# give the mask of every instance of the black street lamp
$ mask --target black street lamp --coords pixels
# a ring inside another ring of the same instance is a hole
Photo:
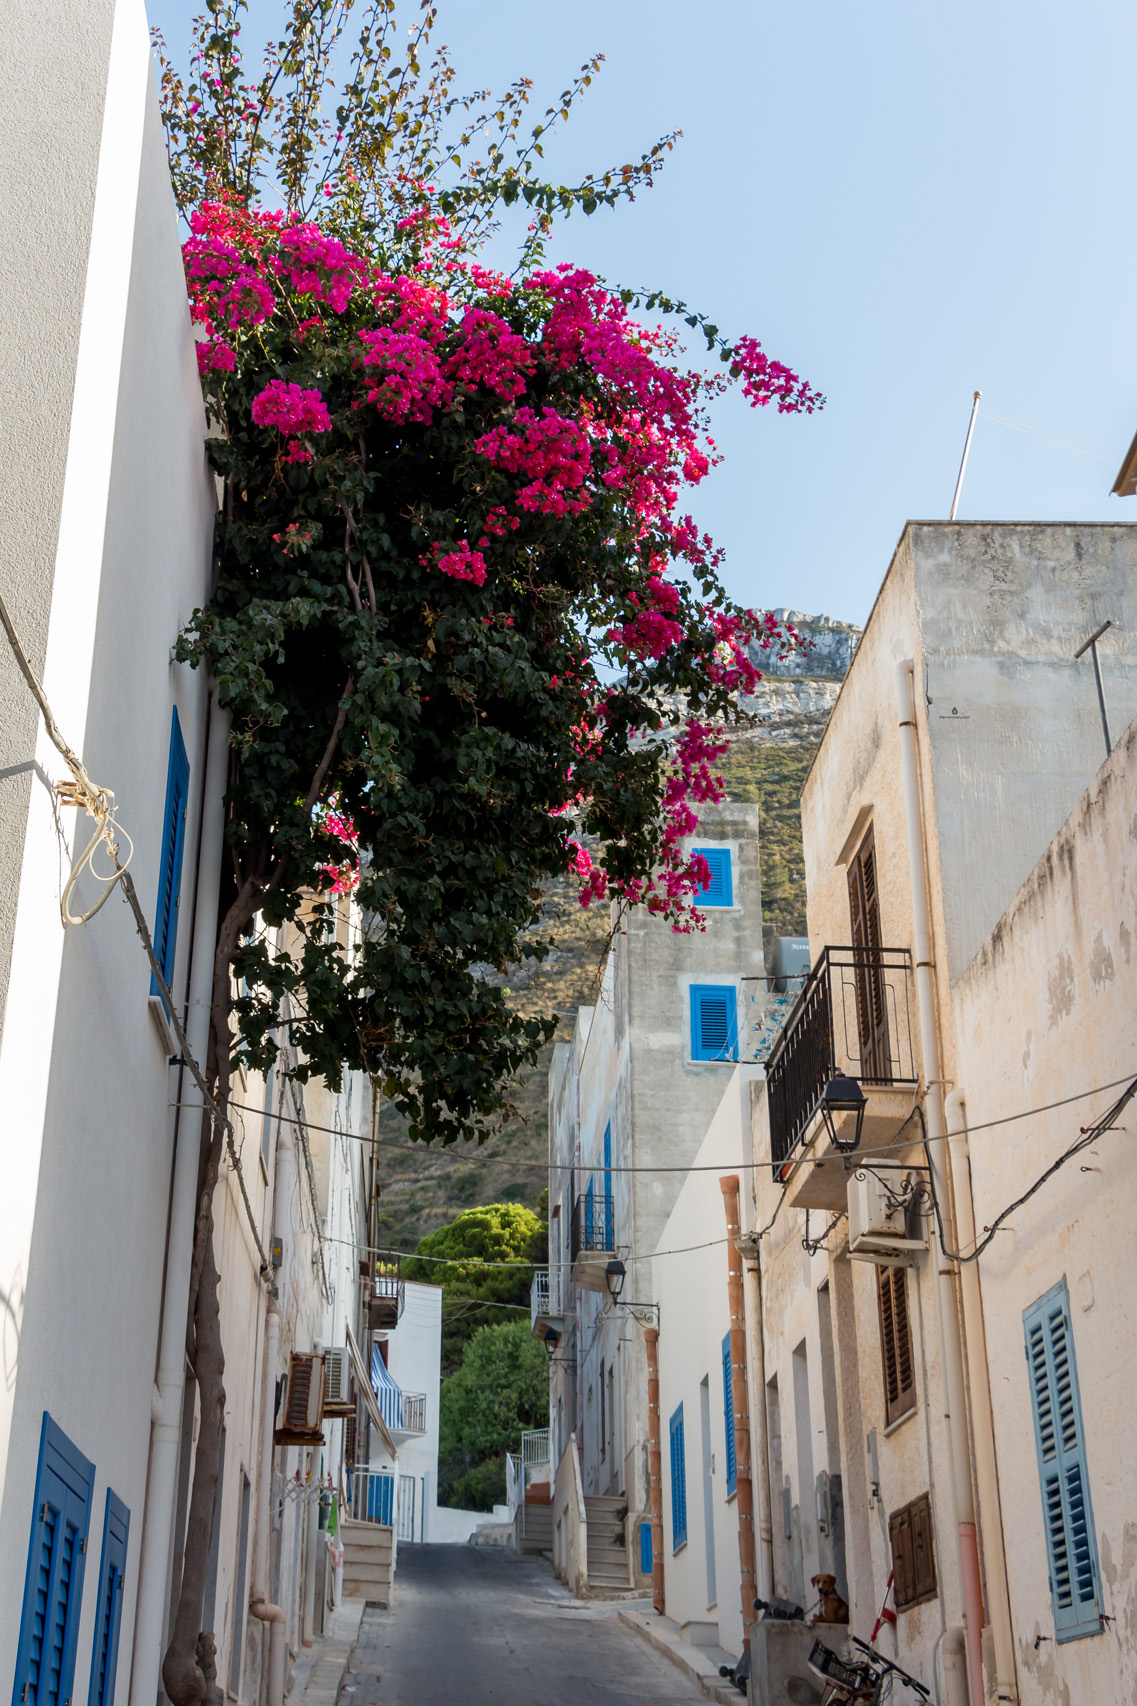
[[[609,1296],[613,1304],[618,1304],[626,1276],[625,1264],[620,1259],[615,1259],[608,1262],[605,1272],[606,1283]]]
[[[551,1361],[553,1357],[561,1335],[553,1327],[548,1327],[543,1336],[544,1347]]]
[[[821,1112],[833,1146],[839,1153],[850,1153],[858,1147],[861,1139],[866,1105],[865,1095],[858,1080],[837,1073],[826,1085],[822,1093]],[[840,1118],[845,1115],[855,1115],[854,1129],[850,1139],[848,1121]]]

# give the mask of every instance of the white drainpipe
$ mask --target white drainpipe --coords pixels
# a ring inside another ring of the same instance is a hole
[[[172,1190],[157,1380],[152,1396],[150,1456],[142,1531],[129,1706],[153,1706],[159,1691],[167,1611],[166,1603],[184,1393],[187,1314],[199,1164],[199,1121],[191,1110],[180,1110]],[[206,1059],[224,827],[223,796],[226,777],[229,718],[213,701],[210,714],[198,852],[197,890],[186,1024],[187,1042],[200,1064]]]
[[[927,1157],[936,1198],[946,1216],[950,1205],[943,1082],[937,1018],[925,843],[920,796],[913,661],[908,659],[895,667],[912,902],[917,990],[927,1122]],[[983,1603],[967,1424],[963,1354],[953,1268],[942,1255],[933,1221],[932,1258],[935,1264],[937,1310],[944,1375],[948,1443],[966,1624],[967,1669],[973,1706],[982,1706],[986,1698],[982,1658]]]
[[[251,1615],[268,1625],[269,1653],[267,1672],[266,1706],[283,1706],[286,1658],[286,1615],[284,1609],[267,1600],[269,1543],[275,1419],[274,1402],[279,1352],[280,1314],[274,1299],[268,1298],[265,1328],[265,1356],[262,1407],[262,1441],[253,1573],[249,1610]]]
[[[997,1470],[993,1415],[980,1280],[977,1261],[959,1264],[961,1296],[966,1334],[968,1369],[972,1399],[972,1422],[977,1490],[983,1533],[987,1594],[996,1666],[996,1699],[1004,1703],[1018,1700],[1008,1580]],[[965,1093],[957,1088],[946,1097],[946,1114],[949,1127],[957,1250],[966,1255],[976,1243]]]

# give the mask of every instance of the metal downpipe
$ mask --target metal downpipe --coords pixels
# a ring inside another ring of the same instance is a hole
[[[920,794],[913,661],[908,659],[896,665],[896,688],[908,846],[918,1002],[927,1121],[926,1153],[936,1196],[945,1207],[950,1203],[943,1085],[927,887],[927,863]],[[932,1254],[945,1389],[948,1455],[950,1463],[965,1614],[965,1627],[971,1706],[982,1706],[986,1698],[982,1658],[983,1603],[966,1412],[966,1394],[958,1304],[954,1284],[956,1274],[933,1238]]]
[[[269,1653],[267,1671],[266,1706],[283,1706],[285,1685],[286,1617],[285,1610],[267,1600],[269,1536],[270,1532],[275,1420],[274,1403],[279,1345],[280,1313],[275,1301],[270,1296],[267,1301],[262,1401],[262,1433],[257,1525],[249,1613],[268,1626]]]
[[[727,1221],[728,1297],[730,1320],[731,1391],[733,1409],[741,1605],[744,1649],[749,1647],[756,1586],[750,1429],[742,1258],[738,1247],[739,1225],[739,1176],[733,1174],[719,1178]]]

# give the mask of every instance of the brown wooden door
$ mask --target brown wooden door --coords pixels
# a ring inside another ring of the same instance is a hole
[[[891,1078],[885,984],[880,962],[881,932],[874,835],[871,825],[848,869],[851,925],[860,1059],[858,1077],[869,1081],[888,1082]]]

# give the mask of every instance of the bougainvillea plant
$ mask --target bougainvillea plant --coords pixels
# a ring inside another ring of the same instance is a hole
[[[510,1081],[551,1035],[554,1023],[511,1012],[504,983],[510,965],[542,955],[541,900],[550,879],[576,878],[582,904],[644,905],[678,930],[697,928],[707,866],[689,851],[701,804],[723,797],[717,767],[761,651],[786,642],[775,621],[728,602],[718,580],[719,555],[684,506],[717,457],[705,414],[713,393],[736,381],[754,405],[810,413],[822,399],[748,337],[727,345],[714,326],[661,297],[612,290],[585,270],[546,262],[553,216],[613,203],[651,182],[670,137],[638,162],[565,189],[539,179],[542,138],[592,78],[594,61],[526,141],[520,131],[529,85],[518,84],[503,101],[455,98],[445,54],[420,68],[434,12],[425,12],[403,61],[393,59],[394,0],[370,0],[339,92],[333,75],[350,0],[298,0],[259,80],[246,81],[239,49],[240,0],[209,0],[187,82],[163,58],[163,99],[202,383],[213,428],[208,455],[223,484],[214,593],[178,641],[182,659],[210,669],[232,721],[227,827],[229,877],[215,965],[210,1079],[224,1105],[234,1056],[267,1068],[288,998],[289,1040],[308,1072],[336,1084],[346,1066],[365,1070],[406,1114],[412,1138],[447,1142],[496,1130],[511,1111]],[[220,1374],[199,1353],[217,1340],[214,1265],[197,1250],[195,1316],[206,1459],[219,1429]],[[205,1689],[194,1646],[201,1571],[187,1568],[165,1679],[174,1706],[186,1706]],[[507,278],[479,260],[479,247],[512,205],[530,208],[518,269]],[[636,316],[677,308],[721,358],[713,377],[685,369],[676,336]],[[350,952],[330,923],[337,897],[353,892],[365,924]],[[190,1532],[207,1544],[212,1507],[208,1464],[191,1503]],[[272,925],[292,924],[288,953],[274,951]],[[208,1204],[199,1218],[198,1244],[213,1239]]]

